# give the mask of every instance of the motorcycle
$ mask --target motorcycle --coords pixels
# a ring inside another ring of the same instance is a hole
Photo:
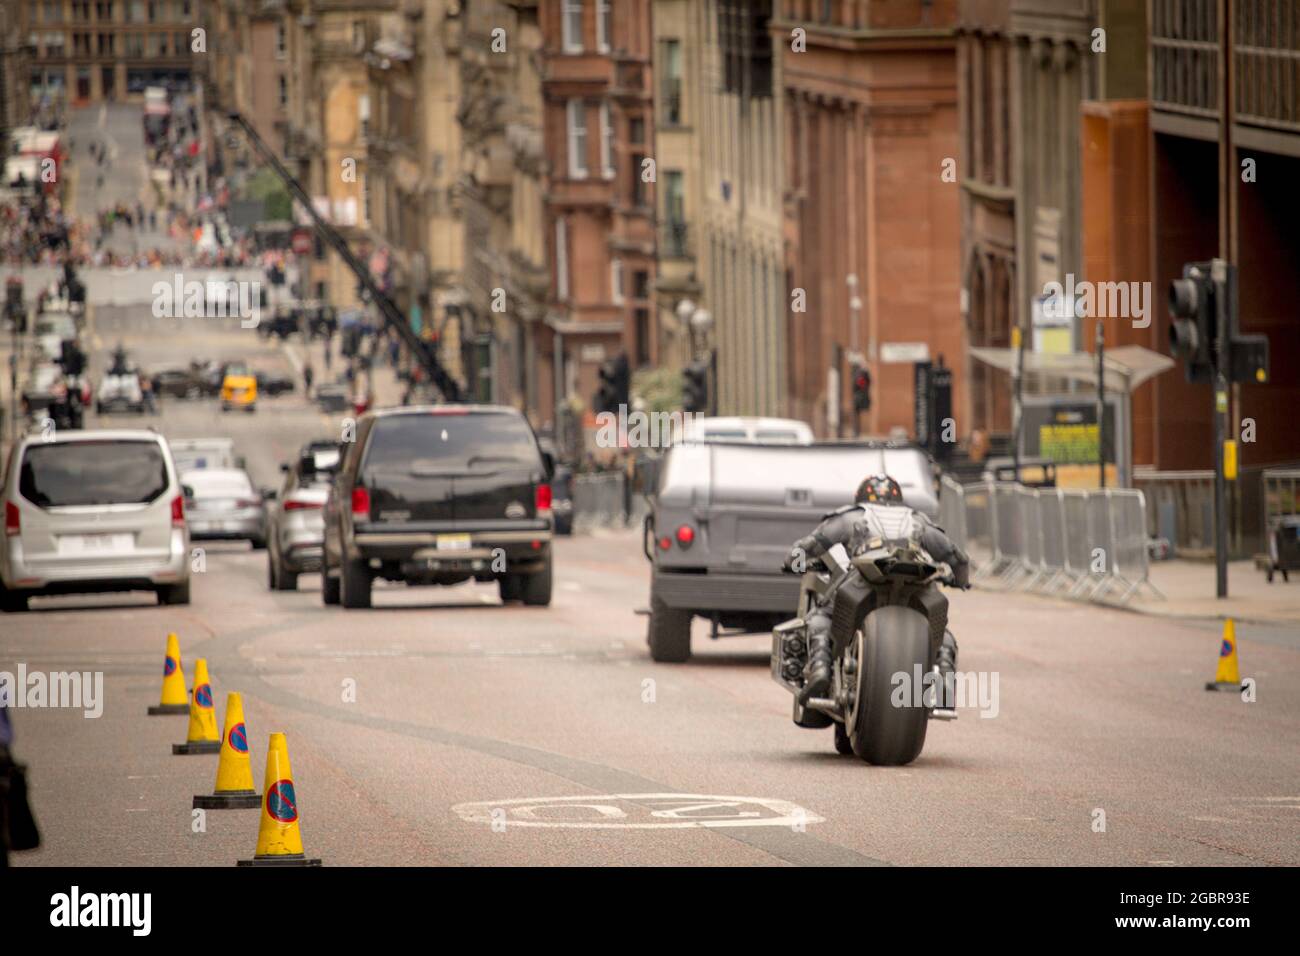
[[[792,719],[800,727],[819,730],[833,725],[836,750],[879,765],[905,765],[916,759],[923,749],[929,719],[956,719],[951,682],[943,681],[936,660],[947,627],[948,601],[935,585],[957,586],[948,565],[934,561],[918,542],[919,527],[909,512],[899,509],[899,521],[888,528],[877,526],[852,556],[838,543],[822,557],[809,562],[803,578],[797,617],[779,624],[772,633],[771,672],[773,679],[794,696]],[[807,614],[828,599],[832,625],[832,674],[828,696],[799,703],[808,651]],[[798,573],[787,564],[783,571]]]

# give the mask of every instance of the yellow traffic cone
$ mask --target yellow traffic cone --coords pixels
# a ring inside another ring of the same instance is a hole
[[[1206,690],[1240,691],[1242,684],[1239,672],[1234,620],[1228,617],[1225,621],[1216,674],[1214,682],[1206,683]]]
[[[284,733],[272,733],[269,739],[263,800],[257,845],[254,859],[237,861],[239,866],[321,866],[321,859],[305,859],[299,826],[299,812]]]
[[[193,801],[193,809],[250,809],[260,807],[261,797],[254,787],[247,740],[247,731],[244,721],[241,694],[230,691],[227,698],[227,706],[214,793],[208,796],[196,795]]]
[[[148,715],[176,715],[189,713],[188,695],[186,690],[178,639],[175,632],[168,633],[163,675],[163,680],[160,705],[148,707]]]
[[[200,657],[195,663],[195,683],[191,699],[189,728],[186,743],[173,745],[172,750],[174,755],[212,754],[219,753],[221,748],[221,739],[218,735],[206,660]]]

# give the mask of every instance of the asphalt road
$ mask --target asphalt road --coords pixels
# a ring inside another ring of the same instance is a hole
[[[149,594],[37,599],[28,615],[0,618],[0,670],[104,672],[103,716],[89,720],[78,710],[17,710],[15,751],[30,765],[32,800],[46,839],[43,850],[14,858],[17,865],[229,864],[254,852],[257,811],[209,811],[204,832],[194,832],[190,799],[212,789],[217,758],[171,756],[187,720],[144,715],[159,693],[165,634],[178,631],[188,675],[199,655],[208,658],[220,713],[228,690],[242,691],[258,785],[270,731],[287,734],[307,851],[328,864],[807,864],[988,864],[1299,864],[1300,641],[1294,628],[1238,628],[1243,675],[1257,680],[1257,702],[1203,690],[1216,662],[1219,635],[1209,626],[1019,595],[972,592],[952,597],[963,670],[998,675],[997,716],[966,708],[955,724],[932,723],[923,757],[906,768],[877,768],[834,753],[830,731],[803,731],[789,722],[789,697],[769,679],[766,636],[710,639],[697,622],[695,659],[687,665],[655,665],[645,647],[646,568],[636,531],[607,531],[557,542],[555,603],[548,609],[501,606],[492,586],[413,589],[380,584],[372,610],[325,608],[314,576],[304,576],[297,594],[267,590],[265,555],[242,544],[209,544],[190,607],[159,608]],[[274,482],[276,462],[336,423],[293,396],[265,402],[257,414],[221,414],[212,402],[168,402],[151,422],[171,437],[222,434],[234,437],[260,484]],[[287,368],[283,351],[248,331],[213,327],[168,339],[138,314],[96,317],[100,338],[120,335],[145,366],[201,353]]]

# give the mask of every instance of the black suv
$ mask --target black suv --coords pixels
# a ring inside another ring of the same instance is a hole
[[[526,419],[514,408],[494,406],[419,406],[378,410],[361,415],[326,503],[322,593],[324,602],[351,608],[370,607],[372,580],[377,577],[414,584],[455,584],[469,579],[498,582],[502,601],[520,600],[529,605],[549,605],[552,591],[551,542],[553,530],[550,479],[555,463],[542,449]]]

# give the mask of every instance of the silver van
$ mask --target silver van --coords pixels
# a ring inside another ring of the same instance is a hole
[[[4,535],[0,553],[0,609],[22,612],[33,595],[136,590],[154,590],[161,604],[189,604],[189,537],[185,522],[183,493],[168,445],[162,435],[146,430],[61,430],[48,439],[35,434],[19,441],[11,451],[3,485]]]

